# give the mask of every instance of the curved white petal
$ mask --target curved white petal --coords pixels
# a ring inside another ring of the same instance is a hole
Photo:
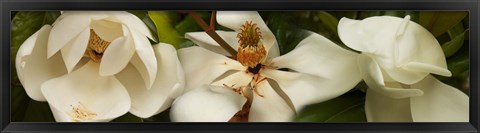
[[[42,84],[42,91],[51,108],[57,122],[69,122],[76,121],[73,119],[74,113],[74,108],[76,107],[86,111],[87,112],[96,114],[90,119],[76,120],[80,121],[100,121],[104,122],[109,121],[126,113],[127,113],[130,108],[130,99],[128,93],[123,85],[113,76],[102,76],[98,75],[98,64],[93,62],[89,62],[79,69],[73,72],[54,79],[52,79]]]
[[[260,30],[262,34],[262,42],[265,47],[265,48],[268,53],[268,58],[273,58],[279,56],[279,51],[277,44],[276,39],[274,35],[270,30],[261,17],[256,11],[217,11],[217,22],[221,25],[229,28],[234,30],[238,33],[240,29],[241,25],[245,24],[245,22],[250,21],[256,24]]]
[[[343,94],[353,88],[354,85],[357,84],[360,78],[352,79],[346,75],[344,80],[336,80],[328,78],[324,78],[308,74],[299,73],[282,71],[276,70],[270,70],[266,69],[261,73],[265,76],[276,81],[280,87],[283,92],[289,97],[293,104],[297,112],[301,110],[306,105],[325,101],[334,98]],[[341,77],[343,75],[338,75]]]
[[[396,35],[395,34],[397,29],[401,22],[393,21],[389,19],[394,17],[381,16],[383,17],[370,17],[363,20],[354,20],[346,18],[342,18],[339,22],[338,27],[338,33],[341,40],[344,44],[353,49],[359,51],[363,53],[367,53],[379,56],[379,60],[384,63],[390,67],[394,65],[393,62],[389,62],[389,60],[393,60],[394,52],[394,44]],[[378,21],[374,18],[379,18],[384,21]],[[387,23],[389,22],[396,22],[394,23]]]
[[[389,97],[398,99],[399,98],[403,98],[415,96],[419,96],[423,95],[423,91],[418,89],[406,89],[406,87],[402,87],[400,83],[394,82],[390,82],[386,83],[384,78],[390,78],[388,77],[384,77],[380,68],[376,61],[369,57],[369,56],[362,54],[361,53],[358,57],[358,65],[360,69],[360,72],[364,80],[371,90],[377,91],[376,92]]]
[[[227,88],[215,86],[204,85],[190,91],[177,98],[173,104],[170,112],[170,116],[173,122],[226,122],[232,118],[237,112],[241,110],[246,101],[244,97]]]
[[[220,54],[228,56],[233,56],[224,49],[213,39],[205,32],[189,32],[185,34],[185,38],[190,40],[199,46]],[[236,36],[237,36],[237,32],[229,31],[215,31],[218,35],[230,45],[234,50],[238,50],[239,45]]]
[[[116,76],[121,83],[126,87],[129,93],[130,97],[132,101],[132,107],[130,110],[131,113],[139,117],[143,118],[147,118],[159,113],[170,107],[171,104],[176,96],[183,91],[184,83],[184,78],[183,71],[178,60],[175,48],[168,44],[159,44],[153,45],[158,61],[159,67],[158,72],[156,75],[156,79],[151,89],[147,89],[145,85],[141,75],[134,66],[130,64],[122,71],[118,74]]]
[[[211,85],[219,86],[223,86],[225,85],[229,87],[235,88],[248,86],[253,77],[253,75],[244,71],[238,71],[226,77],[212,83]]]
[[[340,47],[324,37],[315,33],[314,33],[300,42],[294,50],[284,55],[277,57],[272,60],[273,65],[282,68],[289,68],[296,72],[289,72],[264,69],[263,74],[268,77],[277,81],[282,89],[291,99],[297,111],[303,108],[304,105],[320,102],[339,96],[351,89],[362,79],[356,64],[358,54],[351,52]]]
[[[101,20],[92,20],[90,24],[90,28],[103,40],[110,42],[111,42],[117,38],[122,36],[125,34],[123,30],[122,24],[120,23],[110,21],[103,19],[99,19]]]
[[[73,71],[73,70],[77,64],[81,59],[84,55],[87,48],[89,42],[90,30],[91,29],[87,28],[85,30],[80,33],[77,37],[68,43],[62,48],[61,49],[61,54],[65,63],[67,69],[69,73]]]
[[[253,101],[250,109],[248,121],[253,122],[284,122],[291,121],[295,114],[295,112],[282,97],[279,96],[277,92],[273,89],[267,80],[261,82],[257,85],[258,93],[264,97],[262,97],[255,93],[253,95]]]
[[[242,71],[247,69],[236,61],[219,54],[209,51],[203,48],[194,46],[195,47],[183,48],[178,50],[179,58],[186,75],[185,79],[186,81],[185,91],[189,91],[199,86],[207,84],[211,84],[214,80],[229,70],[238,70]]]
[[[141,69],[146,70],[141,74],[145,75],[143,77],[146,82],[145,83],[147,84],[147,88],[150,88],[155,80],[155,77],[158,70],[157,71],[158,66],[157,61],[154,50],[152,48],[150,43],[146,37],[141,35],[137,30],[131,29],[130,32],[133,38],[135,45],[135,49],[136,53],[134,57],[138,57],[139,58],[134,58],[132,60],[133,65],[138,69],[141,70]],[[136,61],[134,59],[140,59]]]
[[[424,95],[416,97],[412,97],[410,101],[413,120],[416,122],[469,122],[469,99],[467,95],[455,88],[445,84],[430,75],[418,83],[412,85],[412,87],[418,88],[424,91],[425,93]]]
[[[111,16],[113,16],[105,19],[108,20],[113,21],[121,23],[125,25],[131,29],[134,29],[140,33],[142,34],[140,35],[146,36],[151,39],[154,40],[156,40],[153,36],[148,28],[142,20],[136,16],[132,14],[125,11],[114,11],[116,12],[111,12]]]
[[[51,25],[46,25],[27,39],[25,41],[20,47],[17,53],[16,58],[16,68],[18,77],[24,88],[28,96],[33,99],[37,101],[44,101],[46,100],[40,89],[42,83],[53,78],[60,76],[67,73],[60,53],[55,54],[51,58],[47,58],[47,43],[49,34],[51,29]]]
[[[101,13],[102,12],[85,12],[81,11],[79,12],[66,12],[62,14],[59,18],[61,18],[61,20],[56,22],[51,31],[48,41],[48,57],[51,57],[73,39],[78,36],[81,32],[89,28],[89,27],[91,20],[99,19],[107,17],[106,15]]]
[[[120,37],[119,37],[112,41],[105,51],[102,57],[100,64],[100,69],[99,74],[103,76],[111,76],[118,73],[119,72],[124,69],[131,59],[132,57],[135,53],[135,48],[134,41],[132,35],[127,33],[127,35]],[[124,27],[123,26],[124,30],[129,30]]]
[[[377,92],[369,88],[367,91],[365,105],[365,111],[368,123],[369,122],[412,122],[412,118],[410,108],[410,98],[394,99],[393,99]]]
[[[373,57],[385,70],[388,75],[397,81],[406,84],[412,84],[421,80],[430,73],[433,73],[445,76],[451,76],[451,74],[447,68],[444,54],[438,42],[432,34],[420,25],[410,20],[409,15],[402,19],[402,18],[387,16],[382,16],[378,17],[371,17],[360,21],[343,18],[340,21],[338,26],[340,39],[348,46],[363,53],[367,53]]]
[[[288,68],[293,70],[297,72],[315,75],[320,77],[329,79],[334,82],[352,81],[348,84],[345,84],[347,88],[354,87],[361,79],[359,71],[356,62],[358,54],[355,53],[342,48],[326,38],[316,33],[312,33],[311,35],[300,42],[295,49],[288,53],[279,57],[272,59],[273,65],[282,68]]]

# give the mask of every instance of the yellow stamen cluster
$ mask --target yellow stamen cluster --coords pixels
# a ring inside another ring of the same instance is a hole
[[[86,52],[86,56],[91,58],[94,62],[100,62],[103,56],[103,54],[107,48],[111,43],[102,39],[95,33],[93,29],[90,29],[90,36],[87,49]]]
[[[264,59],[266,55],[266,51],[261,41],[262,38],[260,29],[258,28],[256,24],[251,21],[247,21],[241,26],[240,31],[241,32],[237,34],[237,36],[240,47],[238,48],[237,59],[242,65],[247,66],[253,68],[258,64]]]
[[[79,103],[79,105],[77,105],[77,107],[70,105],[72,107],[72,111],[67,113],[73,118],[71,119],[75,122],[79,122],[87,120],[90,120],[96,117],[97,115],[97,114],[90,111],[85,108],[83,104]]]

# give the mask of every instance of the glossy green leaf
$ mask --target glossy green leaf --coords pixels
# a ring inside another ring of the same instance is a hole
[[[408,15],[410,15],[411,18],[409,19],[414,22],[419,23],[420,20],[419,19],[420,13],[417,11],[405,11],[405,16]]]
[[[358,91],[353,91],[355,92],[350,92],[336,98],[321,103],[309,105],[300,111],[300,112],[294,120],[298,122],[366,122],[366,118],[364,108],[365,97],[365,93]]]
[[[461,51],[462,52],[458,52],[451,57],[447,59],[447,64],[448,68],[452,73],[452,77],[461,77],[462,73],[467,70],[469,70],[469,64],[470,66],[469,59],[468,45],[464,45],[459,51]]]
[[[453,27],[452,28],[448,30],[448,34],[451,39],[452,39],[461,34],[464,33],[464,32],[466,28],[465,28],[463,23],[459,23]]]
[[[24,119],[25,122],[55,122],[55,120],[49,106],[47,102],[39,102],[32,100],[31,100],[28,105],[28,107],[25,114]]]
[[[337,33],[337,26],[339,22],[339,20],[335,17],[328,13],[324,11],[321,11],[317,13],[317,15],[321,22],[325,24],[329,29],[335,33]]]
[[[420,24],[428,30],[435,36],[438,36],[446,32],[460,22],[467,16],[468,12],[464,11],[423,11],[421,12],[420,13]]]
[[[298,44],[301,41],[309,35],[311,34],[303,30],[299,29],[299,27],[292,23],[296,22],[290,17],[289,16],[282,13],[276,12],[270,12],[269,14],[265,14],[262,18],[268,18],[265,22],[270,29],[274,34],[277,40],[281,55],[285,54],[294,49]]]
[[[197,23],[190,15],[188,15],[176,25],[175,28],[178,32],[180,35],[184,35],[187,32],[203,31],[203,30]],[[210,17],[210,13],[206,12],[197,12],[198,15],[208,24]]]
[[[152,21],[155,25],[158,37],[158,41],[171,44],[178,49],[183,40],[183,36],[178,33],[174,27],[174,23],[176,23],[178,18],[177,14],[171,12],[157,11],[148,11],[148,15]]]
[[[328,11],[326,12],[334,16],[339,20],[344,17],[352,19],[357,19],[358,13],[360,11]]]
[[[465,37],[465,33],[469,31],[467,30],[464,31],[464,32],[460,34],[455,36],[451,41],[447,42],[441,46],[445,55],[447,58],[453,55],[454,54],[463,46]],[[453,32],[452,34],[454,34]]]
[[[389,16],[393,16],[402,18],[405,17],[406,13],[402,11],[385,11],[384,10],[383,15]]]

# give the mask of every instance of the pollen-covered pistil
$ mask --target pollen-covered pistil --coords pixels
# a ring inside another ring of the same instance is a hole
[[[86,56],[91,58],[92,61],[96,62],[100,62],[103,56],[103,54],[111,42],[106,41],[102,39],[95,33],[93,29],[90,29],[90,36],[87,49],[85,54]]]
[[[243,66],[248,66],[246,67],[254,68],[263,61],[266,55],[266,51],[262,43],[261,38],[262,40],[261,32],[259,28],[256,24],[251,21],[247,21],[241,26],[240,31],[241,32],[237,34],[237,36],[240,47],[238,48],[237,59]]]

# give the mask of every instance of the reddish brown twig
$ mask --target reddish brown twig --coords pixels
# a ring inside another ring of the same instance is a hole
[[[214,27],[216,13],[217,12],[213,11],[211,16],[210,25],[207,25],[205,21],[199,17],[199,16],[196,12],[192,11],[188,11],[189,15],[192,16],[192,17],[207,34],[213,39],[224,49],[229,53],[230,53],[235,60],[237,53],[237,51],[236,50],[232,48],[229,44],[218,35],[215,30]]]

